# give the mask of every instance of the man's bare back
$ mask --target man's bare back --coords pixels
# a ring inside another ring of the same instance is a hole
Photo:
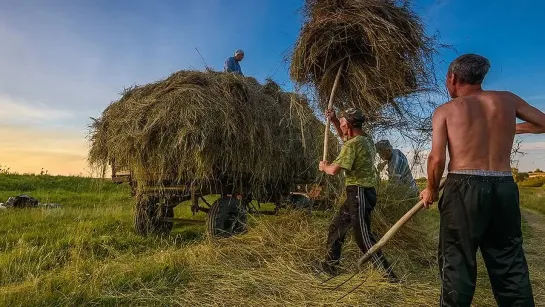
[[[450,159],[448,171],[467,170],[511,171],[510,156],[515,133],[517,102],[521,99],[509,92],[483,91],[474,95],[457,98],[439,108],[437,114],[445,119],[448,138],[448,148]]]
[[[446,87],[453,100],[437,108],[432,117],[433,134],[432,139],[432,149],[428,157],[428,181],[427,188],[420,194],[427,207],[437,199],[439,184],[445,168],[447,148],[450,156],[449,172],[480,174],[485,174],[489,171],[495,174],[502,173],[507,174],[511,171],[510,160],[512,146],[515,134],[540,134],[545,133],[545,114],[516,95],[505,91],[484,91],[481,86],[490,66],[489,61],[484,57],[474,54],[467,54],[459,57],[450,64],[446,82]],[[522,119],[522,123],[516,123],[517,118]]]

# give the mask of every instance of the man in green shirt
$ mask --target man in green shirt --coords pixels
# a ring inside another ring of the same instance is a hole
[[[359,110],[351,108],[342,113],[339,120],[333,111],[327,111],[327,115],[345,142],[338,157],[331,163],[321,160],[319,168],[327,174],[336,175],[343,169],[345,173],[346,200],[333,220],[329,228],[327,243],[328,251],[325,262],[321,263],[322,270],[332,274],[336,274],[341,254],[342,245],[349,229],[353,228],[357,245],[363,253],[370,249],[376,242],[370,226],[372,212],[377,202],[376,187],[378,183],[378,175],[374,166],[376,151],[372,139],[363,132],[362,126],[365,121],[363,113]],[[398,282],[397,276],[393,272],[390,265],[382,253],[378,252],[373,257],[373,263],[377,269],[382,270],[383,274],[392,282]]]

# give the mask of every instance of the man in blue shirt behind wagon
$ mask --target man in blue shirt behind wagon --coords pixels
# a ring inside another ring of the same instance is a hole
[[[244,53],[242,50],[238,49],[235,52],[233,57],[230,57],[226,59],[224,66],[224,72],[227,72],[237,74],[243,76],[243,74],[239,63],[244,57]]]

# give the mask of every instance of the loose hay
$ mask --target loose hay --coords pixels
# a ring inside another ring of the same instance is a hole
[[[180,182],[196,182],[200,184],[214,180],[230,183],[238,187],[250,185],[258,190],[264,187],[283,186],[296,180],[315,181],[321,149],[318,142],[323,132],[323,125],[314,115],[304,96],[282,92],[279,86],[269,79],[263,86],[254,79],[210,71],[179,71],[164,80],[126,90],[120,100],[111,104],[92,125],[91,139],[92,143],[89,158],[91,165],[105,169],[110,162],[115,160],[116,165],[124,165],[131,169],[141,188],[143,184],[157,185],[166,180],[174,180]],[[338,142],[332,138],[331,149],[335,153]]]
[[[332,89],[336,73],[341,64],[345,64],[337,91],[336,105],[341,108],[354,107],[364,110],[369,118],[380,117],[380,113],[387,104],[400,113],[400,109],[394,102],[395,98],[412,94],[435,87],[435,80],[432,62],[435,40],[426,35],[421,20],[409,7],[408,1],[382,0],[306,0],[305,11],[306,20],[292,55],[290,74],[291,78],[300,85],[310,85],[316,88],[322,109],[326,109],[328,96]]]
[[[310,264],[324,258],[325,252],[325,242],[330,215],[310,217],[303,213],[291,212],[280,216],[252,219],[252,226],[247,234],[220,240],[207,241],[182,248],[174,247],[160,254],[139,259],[143,266],[147,263],[153,263],[155,272],[164,267],[161,272],[178,272],[176,278],[181,280],[176,288],[167,290],[165,294],[143,291],[135,294],[149,304],[161,302],[166,305],[229,306],[330,306],[431,306],[430,297],[435,305],[439,292],[431,279],[429,283],[410,281],[401,286],[390,284],[382,278],[379,271],[365,270],[341,287],[334,289],[356,272],[356,263],[361,254],[350,234],[344,245],[342,262],[344,274],[324,284],[325,274],[317,274]],[[421,229],[422,221],[414,220],[398,234],[403,238],[412,237],[411,241],[399,240],[386,247],[385,253],[394,264],[396,270],[402,277],[408,272],[424,270],[427,275],[431,265],[425,261],[434,255],[427,232]],[[381,196],[378,206],[392,213],[383,218],[374,218],[374,229],[379,232],[393,223],[402,209],[402,204],[392,200],[387,201]],[[104,268],[100,275],[93,277],[97,284],[112,279],[112,272],[125,271],[124,275],[130,275],[135,269],[120,261],[118,265],[126,268]],[[363,280],[367,281],[353,293],[339,301],[335,302]],[[112,291],[109,295],[123,300],[122,294]],[[130,303],[135,303],[132,297]]]

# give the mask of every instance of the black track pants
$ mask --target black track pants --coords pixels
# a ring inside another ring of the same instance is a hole
[[[449,174],[439,205],[441,216],[439,251],[439,265],[442,283],[440,306],[470,306],[474,295],[477,274],[476,257],[477,249],[481,251],[488,273],[496,301],[499,306],[534,306],[533,296],[528,269],[522,245],[521,219],[518,188],[512,177],[493,177],[455,174]]]
[[[377,196],[375,188],[365,188],[354,186],[346,186],[347,197],[345,202],[342,206],[330,225],[327,242],[328,252],[326,259],[329,263],[336,264],[340,261],[342,245],[349,229],[353,227],[353,230],[356,242],[361,251],[365,253],[369,249],[376,243],[375,237],[371,231],[371,214],[377,202]],[[379,269],[383,270],[383,274],[392,272],[389,264],[380,251],[373,256],[373,264]]]

